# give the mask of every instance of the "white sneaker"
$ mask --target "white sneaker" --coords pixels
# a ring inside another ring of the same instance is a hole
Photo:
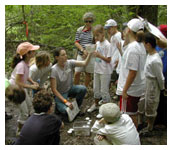
[[[100,114],[99,113],[96,117],[97,119],[101,119],[103,116]]]
[[[103,103],[103,100],[101,100],[97,103],[100,105],[104,104]]]
[[[95,103],[86,111],[90,113],[96,110],[97,109],[99,108],[95,105]]]

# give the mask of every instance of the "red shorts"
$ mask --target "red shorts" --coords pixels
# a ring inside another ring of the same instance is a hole
[[[131,113],[129,112],[134,113],[136,113],[138,109],[138,105],[137,105],[139,101],[140,97],[136,97],[130,96],[128,95],[127,101],[126,112]],[[122,108],[122,96],[120,96],[120,111]]]

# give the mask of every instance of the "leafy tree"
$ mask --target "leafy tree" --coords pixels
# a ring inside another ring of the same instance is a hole
[[[17,45],[23,41],[29,41],[35,44],[39,44],[42,50],[46,50],[51,52],[54,48],[64,46],[68,52],[69,57],[73,57],[75,47],[74,45],[76,29],[84,24],[82,19],[83,13],[90,11],[94,13],[96,17],[96,20],[93,25],[100,24],[104,25],[107,20],[111,18],[116,20],[118,23],[119,29],[121,29],[122,23],[126,22],[137,15],[141,13],[141,17],[145,10],[151,7],[156,7],[158,11],[155,11],[152,16],[152,18],[157,18],[157,24],[164,23],[164,25],[167,21],[167,6],[139,6],[111,5],[59,5],[6,5],[5,10],[6,11],[5,16],[5,22],[6,24],[5,29],[6,51],[5,56],[6,72],[11,71],[10,66],[12,55],[15,54]],[[26,35],[26,22],[28,25],[28,38]],[[147,17],[150,13],[146,15]]]

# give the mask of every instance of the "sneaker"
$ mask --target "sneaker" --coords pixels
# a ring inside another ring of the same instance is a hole
[[[139,124],[137,128],[138,133],[139,132],[148,125],[145,123],[141,123],[143,124]]]
[[[115,95],[113,98],[113,100],[117,101],[118,99],[118,95]]]
[[[101,119],[103,116],[100,114],[99,113],[96,117],[97,119]]]
[[[139,132],[140,137],[148,137],[153,136],[152,132],[153,134],[152,130],[148,130],[148,127],[144,128]]]
[[[102,105],[104,103],[103,100],[101,100],[97,103],[100,105]]]
[[[95,103],[86,111],[90,113],[96,110],[97,109],[99,108],[95,105]]]

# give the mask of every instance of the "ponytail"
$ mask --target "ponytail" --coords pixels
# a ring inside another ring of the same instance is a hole
[[[144,38],[144,31],[143,30],[139,30],[136,34],[136,41],[140,43],[141,42],[143,42]]]
[[[15,54],[13,57],[13,58],[12,62],[11,67],[14,69],[17,64],[21,61],[25,59],[25,54],[22,59],[21,59],[19,54]]]

